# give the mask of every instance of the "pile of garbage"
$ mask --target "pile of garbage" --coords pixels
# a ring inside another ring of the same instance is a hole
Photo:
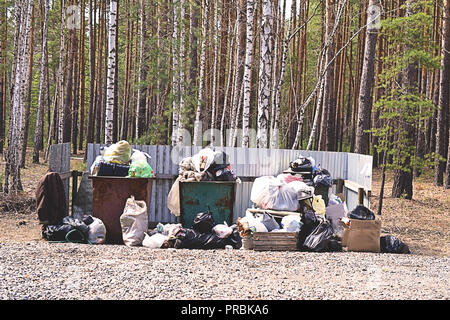
[[[180,216],[180,205],[179,182],[202,181],[234,181],[240,184],[240,180],[231,168],[229,155],[222,151],[215,151],[210,148],[204,148],[194,155],[190,157],[183,158],[179,164],[179,173],[168,194],[168,208],[173,215]]]
[[[255,179],[251,193],[251,200],[254,207],[247,210],[245,217],[239,218],[236,223],[244,244],[244,249],[252,249],[251,240],[253,232],[298,232],[298,250],[314,252],[355,251],[401,253],[409,253],[409,248],[398,239],[393,236],[380,237],[381,229],[381,221],[377,219],[371,210],[361,205],[349,212],[342,195],[335,195],[332,191],[333,180],[329,171],[317,165],[312,157],[301,156],[294,161],[290,162],[289,168],[276,177],[270,176],[265,176]]]
[[[131,196],[127,201],[124,211],[120,219],[124,244],[128,246],[143,246],[153,249],[164,248],[187,249],[224,249],[228,246],[233,249],[239,249],[241,246],[241,240],[236,225],[228,226],[225,221],[224,224],[216,224],[210,211],[198,213],[195,219],[192,228],[184,228],[178,223],[174,224],[168,223],[166,224],[158,223],[155,229],[147,229],[148,225],[148,216],[145,201],[137,201]]]
[[[146,178],[150,178],[154,176],[154,172],[146,159],[151,159],[151,156],[146,153],[139,150],[132,149],[129,143],[125,139],[109,146],[103,147],[100,148],[100,155],[96,157],[96,158],[90,169],[91,176],[112,176],[125,177]]]

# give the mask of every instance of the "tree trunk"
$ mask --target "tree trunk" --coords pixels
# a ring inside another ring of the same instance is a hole
[[[394,178],[392,190],[392,197],[399,198],[403,196],[407,199],[411,200],[413,195],[413,186],[412,184],[413,176],[411,168],[411,156],[406,156],[399,165],[401,169],[396,169],[394,172]],[[416,92],[418,87],[418,72],[416,63],[411,63],[406,66],[401,75],[401,81],[403,92],[408,93]],[[403,121],[402,125],[405,132],[405,138],[412,142],[414,138],[414,127],[405,121]],[[408,0],[406,8],[406,16],[409,16],[413,14],[412,4],[417,0]]]
[[[60,47],[59,56],[58,79],[58,89],[59,95],[58,99],[57,116],[58,119],[57,124],[57,143],[63,143],[64,119],[64,70],[65,62],[64,64],[65,48],[65,39],[64,30],[66,26],[65,15],[65,0],[61,0],[60,3],[61,7],[60,10]]]
[[[262,17],[260,39],[260,57],[259,78],[258,101],[257,141],[257,147],[262,148],[267,148],[268,144],[268,125],[270,105],[272,66],[273,60],[272,52],[274,47],[273,32],[273,13],[271,1],[267,0],[262,0]]]
[[[139,56],[139,68],[138,66],[139,79],[137,97],[137,104],[138,102],[136,121],[136,138],[139,138],[145,132],[146,112],[146,96],[147,86],[145,83],[147,76],[148,69],[147,64],[147,48],[145,43],[147,39],[146,34],[146,17],[145,4],[144,0],[140,0],[140,33]]]
[[[111,0],[110,3],[109,22],[108,61],[107,89],[106,113],[105,116],[105,143],[110,144],[114,143],[113,138],[113,127],[114,119],[113,114],[115,103],[116,94],[115,91],[117,90],[115,81],[116,63],[117,63],[116,58],[116,36],[117,10],[118,4],[116,0]]]
[[[450,0],[444,0],[443,5],[442,52],[443,58],[441,63],[440,80],[439,100],[436,135],[436,157],[447,158],[448,140],[447,133],[448,135],[448,113],[450,96],[449,98],[450,90],[449,86],[450,78]],[[446,167],[446,161],[437,158],[435,166],[435,175],[434,184],[437,186],[443,186],[443,180]]]
[[[356,153],[365,154],[369,154],[369,133],[365,132],[365,131],[370,129],[370,120],[371,116],[374,79],[374,71],[378,30],[377,21],[379,20],[377,8],[379,8],[380,0],[369,0],[368,11],[367,9],[368,21],[366,29],[366,38],[365,43],[364,58],[360,83],[359,99],[358,104],[358,119],[356,131],[355,150]]]
[[[29,62],[30,56],[30,39],[32,8],[32,0],[16,1],[15,9],[21,11],[19,23],[15,28],[20,28],[16,45],[18,53],[16,63],[14,77],[12,80],[14,82],[11,100],[8,135],[8,148],[5,157],[6,162],[5,169],[4,192],[9,193],[16,193],[22,189],[20,174],[20,166],[24,135],[24,110],[26,102],[28,84],[30,77],[30,66]],[[20,12],[15,12],[18,16]]]
[[[255,12],[257,8],[257,1],[253,0],[247,0],[247,9],[246,13],[247,17],[246,36],[246,50],[244,71],[243,82],[244,86],[243,93],[243,114],[242,127],[243,131],[242,146],[247,148],[250,147],[250,138],[249,134],[250,124],[250,117],[251,95],[251,81],[253,58],[253,48],[254,44],[253,29],[254,18]]]
[[[202,39],[200,59],[200,71],[199,76],[198,95],[195,121],[194,125],[193,140],[193,146],[201,146],[202,142],[201,121],[201,113],[204,107],[205,103],[204,98],[205,76],[206,54],[206,43],[207,31],[209,8],[210,3],[209,0],[204,0],[203,5],[204,10],[202,20]]]
[[[29,51],[30,49],[29,58],[29,77],[27,86],[27,99],[26,97],[27,102],[25,106],[24,119],[24,137],[22,150],[21,161],[21,168],[25,168],[27,148],[28,144],[29,121],[31,109],[31,99],[32,79],[34,51],[34,4],[32,3],[31,21],[30,32],[30,42]]]
[[[5,134],[5,126],[6,118],[5,120],[6,108],[6,59],[7,55],[6,52],[7,30],[7,25],[6,21],[7,17],[6,3],[2,2],[0,5],[0,154],[3,154],[4,150]]]
[[[38,106],[36,118],[36,123],[34,140],[33,163],[39,163],[39,152],[44,147],[41,145],[43,138],[43,117],[45,105],[48,101],[48,96],[49,92],[47,75],[48,61],[47,39],[48,31],[48,16],[49,4],[48,0],[42,0],[43,4],[43,15],[42,38],[41,55],[40,74],[40,83],[38,101]]]
[[[87,144],[95,142],[94,141],[95,111],[95,87],[96,79],[95,62],[96,58],[95,53],[96,53],[95,24],[95,18],[93,4],[93,0],[89,0],[89,53],[90,65],[89,76],[90,80],[89,95],[89,103],[88,120],[86,140]]]

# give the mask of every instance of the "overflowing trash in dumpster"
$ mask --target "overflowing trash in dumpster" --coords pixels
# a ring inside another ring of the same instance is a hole
[[[148,201],[135,199],[131,194],[126,201],[119,220],[123,243],[129,247],[140,246],[152,249],[205,249],[280,250],[291,250],[313,252],[331,252],[348,251],[394,253],[411,253],[408,246],[393,235],[381,235],[381,219],[362,204],[349,211],[343,194],[333,194],[333,177],[329,171],[316,162],[314,158],[301,155],[289,163],[289,167],[281,173],[271,176],[261,176],[254,179],[250,195],[252,205],[231,224],[226,221],[215,221],[213,216],[215,208],[197,212],[190,228],[183,223],[165,223],[156,221],[153,228],[149,228],[148,211]],[[108,231],[101,219],[87,214],[81,220],[63,214],[67,208],[62,204],[56,207],[51,193],[63,194],[61,181],[50,173],[42,178],[36,190],[38,202],[38,215],[43,227],[42,232],[43,238],[51,242],[73,242],[95,244],[104,244]],[[167,207],[174,216],[181,218],[180,199],[180,182],[241,182],[231,167],[229,155],[222,151],[216,151],[205,147],[193,156],[184,158],[179,163],[178,176],[170,189],[167,199]],[[124,140],[103,149],[90,168],[91,176],[116,176],[126,178],[151,178],[155,174],[147,160],[151,158],[148,154],[134,149]]]

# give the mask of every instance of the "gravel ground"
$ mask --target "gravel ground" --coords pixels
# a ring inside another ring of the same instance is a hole
[[[165,249],[151,250],[147,248],[112,245],[87,245],[66,243],[54,244],[44,242],[0,243],[0,299],[75,299],[94,300],[98,299],[131,300],[141,299],[250,300],[266,299],[270,300],[331,299],[441,299],[448,300],[450,296],[450,258],[432,256],[356,253],[259,252],[243,250],[185,250]]]

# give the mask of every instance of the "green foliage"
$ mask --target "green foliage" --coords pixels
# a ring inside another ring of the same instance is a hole
[[[423,126],[424,120],[431,118],[436,107],[432,102],[419,92],[418,84],[409,89],[401,81],[401,74],[408,66],[413,65],[417,68],[424,67],[430,70],[439,68],[441,57],[433,57],[436,44],[430,42],[426,30],[431,30],[432,16],[424,12],[424,8],[430,5],[432,1],[422,1],[413,7],[416,13],[405,17],[389,18],[382,21],[381,36],[386,38],[389,50],[396,53],[388,56],[383,61],[385,65],[383,73],[379,77],[379,87],[383,89],[383,94],[374,105],[375,111],[380,111],[380,119],[385,122],[383,127],[369,130],[374,136],[379,137],[379,143],[375,147],[378,152],[383,152],[393,159],[392,163],[386,164],[388,168],[411,172],[414,168],[423,169],[433,165],[434,154],[430,154],[420,157],[416,155],[415,137],[410,133],[424,130]]]

